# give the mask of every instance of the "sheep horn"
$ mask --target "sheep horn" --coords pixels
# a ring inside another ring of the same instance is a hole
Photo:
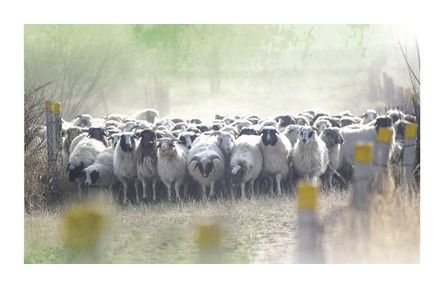
[[[192,157],[189,163],[192,163],[190,162],[195,161],[200,162],[201,160],[202,159],[198,156],[196,155]]]
[[[217,155],[212,155],[209,160],[212,161],[217,158],[220,162],[221,160],[221,158]]]

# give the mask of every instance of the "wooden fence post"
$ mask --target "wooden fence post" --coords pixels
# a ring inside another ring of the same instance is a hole
[[[199,250],[199,263],[204,264],[212,264],[223,263],[223,257],[221,249],[222,236],[222,232],[219,226],[215,223],[210,223],[208,224],[202,224],[197,226],[196,233],[196,238],[197,246]]]
[[[373,154],[373,147],[372,143],[368,142],[357,142],[354,153],[354,167],[353,178],[352,189],[353,187],[352,203],[353,207],[360,211],[365,211],[368,209],[369,201],[369,193],[371,170],[371,165]]]
[[[378,191],[382,191],[383,180],[388,174],[388,159],[389,153],[392,145],[394,129],[392,128],[386,128],[382,127],[378,129],[377,142],[374,148],[373,158],[374,160],[375,172],[373,184],[374,184]]]
[[[298,246],[298,262],[301,264],[319,264],[324,263],[324,256],[322,246],[321,227],[318,221],[316,212],[317,206],[317,202],[318,186],[302,181],[298,183],[298,198],[297,202],[298,212],[298,235],[299,239]]]
[[[403,189],[407,194],[411,194],[413,189],[412,180],[413,182],[413,175],[415,160],[417,125],[412,123],[407,123],[405,129],[404,139],[403,156],[403,164],[402,185]]]
[[[46,116],[47,138],[48,165],[49,179],[49,189],[51,200],[56,203],[59,199],[60,194],[59,187],[60,186],[59,179],[59,169],[61,158],[62,139],[61,114],[61,107],[60,103],[51,101],[46,101]]]

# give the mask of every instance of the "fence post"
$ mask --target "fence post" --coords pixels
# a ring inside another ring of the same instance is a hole
[[[394,129],[390,128],[386,128],[382,127],[378,129],[377,143],[374,148],[375,149],[373,154],[375,170],[374,185],[375,183],[377,188],[379,192],[382,188],[384,176],[388,174],[388,158],[390,150],[392,145]]]
[[[403,189],[407,194],[411,194],[413,188],[412,184],[413,178],[413,174],[415,162],[416,140],[417,129],[417,125],[412,123],[407,123],[405,129],[404,139],[403,158],[403,164],[402,185]]]
[[[324,258],[321,237],[321,227],[318,221],[316,212],[317,206],[317,202],[318,186],[302,181],[298,183],[298,198],[297,202],[298,212],[298,235],[299,239],[298,246],[298,262],[301,264],[319,264],[324,263]]]
[[[61,108],[60,103],[51,101],[46,101],[46,116],[47,138],[48,165],[49,179],[49,190],[51,199],[54,203],[59,200],[59,166],[61,158],[60,155],[62,146],[61,133]]]
[[[369,142],[357,142],[354,153],[354,167],[353,178],[352,189],[353,187],[352,203],[353,207],[360,211],[365,211],[368,209],[369,201],[369,186],[371,167],[371,163],[373,155],[373,145]]]
[[[215,264],[223,262],[222,252],[221,250],[222,232],[219,226],[215,223],[211,223],[209,224],[202,224],[197,226],[196,233],[196,240],[199,251],[199,263],[204,264]]]

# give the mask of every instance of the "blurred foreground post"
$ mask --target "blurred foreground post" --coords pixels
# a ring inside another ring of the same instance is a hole
[[[378,189],[376,191],[382,191],[382,186],[384,182],[383,180],[388,174],[388,158],[392,143],[393,139],[393,128],[385,128],[381,127],[378,131],[378,135],[374,153],[374,163],[375,167],[374,184],[377,184],[373,187]]]
[[[352,185],[353,189],[352,205],[359,211],[363,211],[367,210],[369,202],[369,186],[371,166],[372,156],[373,155],[372,150],[373,148],[371,143],[367,142],[360,142],[355,146],[354,159],[354,166],[353,181]]]
[[[416,124],[408,123],[405,128],[404,140],[403,157],[403,165],[402,184],[403,190],[407,194],[411,194],[413,191],[413,174],[415,162],[416,142],[417,126]]]
[[[317,202],[318,186],[302,181],[298,185],[298,198],[297,202],[298,212],[298,234],[299,238],[298,251],[298,262],[301,264],[319,264],[324,263],[324,257],[321,242],[321,227],[318,222],[316,210],[317,208]]]
[[[218,224],[202,224],[198,226],[196,232],[196,238],[197,244],[199,251],[199,263],[204,264],[215,264],[223,262],[221,248],[222,232]]]
[[[60,103],[51,101],[46,101],[46,116],[47,138],[48,163],[49,175],[49,189],[51,198],[53,202],[57,202],[59,198],[59,163],[61,159],[60,155],[62,146],[62,142],[61,107]]]

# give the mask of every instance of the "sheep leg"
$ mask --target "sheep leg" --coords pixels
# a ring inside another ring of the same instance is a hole
[[[250,198],[253,199],[254,197],[254,180],[251,180],[246,183],[247,185],[247,190],[250,195]]]
[[[170,183],[169,182],[167,186],[168,192],[167,190],[168,195],[168,199],[171,203],[172,199],[171,196],[172,188],[172,184]]]
[[[139,196],[138,181],[136,180],[134,184],[135,186],[136,203],[137,204],[139,204],[140,203]]]
[[[202,201],[206,201],[207,199],[206,191],[206,187],[203,183],[202,186]]]
[[[215,185],[215,182],[211,182],[210,185],[210,193],[209,198],[213,198],[215,193],[214,189]]]
[[[270,196],[272,196],[273,198],[274,194],[274,189],[273,191],[274,182],[273,177],[269,176],[271,177],[268,177],[269,192]]]
[[[329,173],[328,176],[328,188],[331,190],[333,187],[332,178],[333,180],[333,174]]]
[[[123,184],[124,188],[123,203],[122,203],[123,205],[127,204],[127,184],[124,180]]]
[[[154,178],[152,183],[153,197],[153,202],[156,202],[156,181]]]
[[[275,178],[277,185],[277,195],[278,197],[282,197],[281,184],[282,176],[279,172],[275,177]]]
[[[142,179],[142,187],[143,193],[142,200],[145,201],[146,201],[147,197],[146,188],[147,184],[146,186],[147,183],[145,182],[147,182],[146,179]]]
[[[243,182],[241,184],[241,199],[244,200],[246,199],[245,192],[245,188],[246,184],[247,183]]]
[[[176,200],[178,201],[182,200],[180,198],[180,192],[179,194],[180,185],[182,185],[178,182],[175,183],[175,184]]]

